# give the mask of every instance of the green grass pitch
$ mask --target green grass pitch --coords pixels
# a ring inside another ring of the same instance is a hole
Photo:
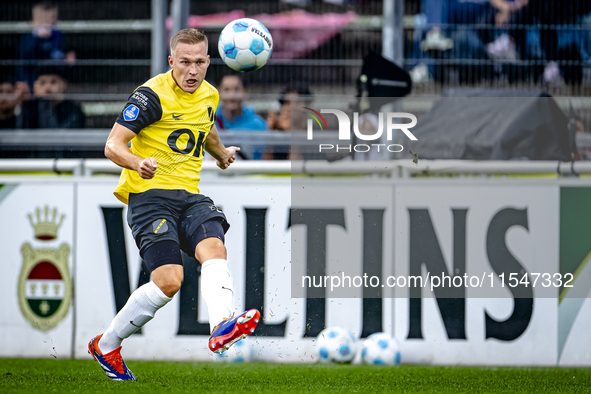
[[[427,392],[448,393],[469,392],[528,392],[537,393],[560,392],[591,392],[591,369],[535,368],[446,367],[404,365],[397,367],[358,365],[292,364],[251,363],[243,364],[191,362],[151,362],[129,361],[128,365],[138,378],[138,382],[114,382],[109,380],[93,360],[66,360],[0,359],[0,393],[30,392],[43,393],[64,392],[109,393],[190,392],[213,393],[290,393],[311,392],[315,393],[390,392],[411,393]]]

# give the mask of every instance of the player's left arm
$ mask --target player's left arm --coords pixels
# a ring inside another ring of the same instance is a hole
[[[227,169],[235,160],[235,153],[241,149],[235,146],[226,147],[222,144],[216,127],[214,123],[206,139],[205,144],[205,149],[210,155],[216,159],[218,167],[222,169]]]

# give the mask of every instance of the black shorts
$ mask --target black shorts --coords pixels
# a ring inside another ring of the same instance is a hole
[[[180,249],[190,256],[194,256],[196,246],[192,244],[192,237],[196,230],[205,222],[212,219],[219,219],[222,225],[225,234],[230,226],[224,214],[209,197],[199,194],[193,194],[183,190],[173,190],[154,189],[141,193],[130,193],[128,207],[127,219],[133,235],[140,252],[140,256],[144,257],[144,252],[153,245],[162,241],[174,241],[180,245]]]

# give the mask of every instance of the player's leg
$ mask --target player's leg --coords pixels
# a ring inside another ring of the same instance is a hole
[[[212,334],[209,341],[209,346],[212,351],[221,353],[237,341],[253,333],[260,318],[260,313],[256,310],[251,310],[231,319],[231,314],[233,298],[233,282],[228,267],[226,249],[224,245],[224,229],[220,218],[215,218],[206,221],[200,225],[191,238],[191,243],[195,245],[195,258],[202,263],[201,274],[201,288],[202,296],[208,308],[210,325]]]
[[[103,335],[99,343],[99,347],[104,354],[110,352],[121,346],[123,340],[129,337],[152,319],[157,311],[168,303],[179,290],[183,280],[183,268],[179,245],[173,241],[165,241],[154,244],[144,252],[144,258],[152,273],[152,280],[134,291],[123,308],[117,314]]]
[[[103,334],[93,338],[89,344],[89,351],[101,366],[109,378],[116,380],[137,380],[132,372],[127,368],[120,354],[123,340],[129,337],[152,319],[157,311],[168,303],[179,290],[183,280],[183,268],[179,245],[173,241],[164,241],[153,244],[142,254],[152,273],[152,280],[134,291],[124,306],[117,314]]]
[[[233,293],[233,281],[230,274],[228,266],[226,249],[223,242],[219,238],[210,237],[205,239],[194,241],[198,243],[195,248],[195,258],[202,263],[201,272],[201,293],[208,310],[210,326],[210,332],[220,322],[225,319],[230,318],[232,313]],[[219,230],[222,230],[219,221],[215,220],[205,222],[197,231],[204,235],[209,232],[211,236],[213,226],[219,226]]]
[[[122,341],[129,337],[152,319],[157,311],[168,303],[180,288],[183,280],[183,268],[177,228],[178,216],[175,216],[174,211],[167,208],[175,203],[174,195],[160,195],[163,191],[147,191],[149,192],[131,196],[128,213],[128,221],[140,252],[152,274],[152,280],[134,291],[124,306],[116,315],[104,333],[92,339],[89,345],[89,351],[99,363],[109,378],[116,380],[136,380],[125,364],[120,355]]]

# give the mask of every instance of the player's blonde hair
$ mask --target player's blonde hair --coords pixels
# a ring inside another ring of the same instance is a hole
[[[171,54],[173,54],[176,48],[179,43],[190,44],[197,44],[201,42],[205,42],[206,52],[208,47],[208,41],[207,37],[204,32],[198,29],[191,28],[181,30],[173,36],[171,40],[170,45]]]

